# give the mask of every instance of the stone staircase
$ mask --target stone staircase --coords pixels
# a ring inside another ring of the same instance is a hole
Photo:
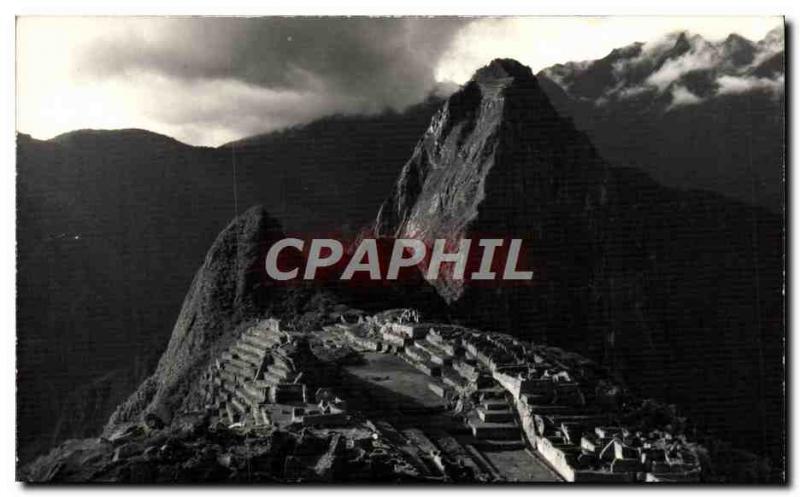
[[[480,401],[470,411],[465,413],[466,426],[478,443],[512,448],[523,447],[522,431],[519,424],[517,415],[509,401],[507,392],[491,375],[483,361],[465,347],[457,337],[445,337],[435,332],[431,332],[426,335],[415,339],[405,347],[402,357],[413,366],[431,376],[428,388],[441,398],[454,398],[461,396],[477,397]]]
[[[293,348],[292,337],[279,329],[277,322],[273,320],[265,320],[246,330],[237,341],[224,351],[210,368],[207,374],[210,386],[207,407],[211,409],[217,419],[229,423],[253,423],[257,425],[270,423],[269,405],[273,404],[276,396],[284,400],[289,399],[305,403],[305,385],[295,383],[302,377],[302,373],[295,368],[295,361],[291,358]],[[288,395],[284,390],[300,391],[300,395]],[[291,384],[298,388],[286,388]]]
[[[308,426],[336,426],[348,423],[347,404],[326,386],[332,381],[336,381],[331,372],[312,352],[308,335],[303,333],[285,332],[279,329],[278,321],[267,319],[246,330],[215,362],[206,373],[206,407],[212,414],[213,420],[231,424],[240,423],[245,425],[262,426],[266,425],[281,426],[298,423]]]
[[[510,405],[505,390],[498,386],[479,389],[477,393],[479,401],[471,413],[467,414],[467,423],[476,439],[492,442],[522,441],[521,429],[517,421],[517,417]]]

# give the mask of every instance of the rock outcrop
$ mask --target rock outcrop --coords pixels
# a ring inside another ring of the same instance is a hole
[[[548,304],[563,323],[562,329],[582,324],[569,321],[584,319],[568,310],[602,272],[604,230],[609,198],[609,168],[593,149],[589,140],[554,110],[529,69],[513,60],[496,60],[479,71],[461,91],[453,95],[435,117],[403,170],[392,194],[382,207],[375,225],[376,235],[431,239],[446,238],[456,242],[462,238],[493,235],[526,239],[534,247],[526,264],[534,269],[535,284],[545,284],[541,291],[556,297]],[[518,291],[481,291],[482,299],[489,298],[500,307],[472,307],[478,313],[486,311],[481,324],[510,328],[513,322],[541,320],[541,313],[531,306],[525,316],[513,316],[520,306],[509,307],[508,297]],[[463,282],[441,277],[433,283],[446,301],[457,306],[472,299]]]
[[[596,154],[587,139],[556,113],[528,68],[513,60],[496,60],[482,70],[458,93],[453,96],[435,117],[403,170],[392,196],[381,208],[375,230],[381,236],[398,236],[427,239],[442,238],[457,240],[469,234],[510,234],[535,242],[541,251],[540,241],[557,235],[565,239],[584,240],[579,246],[561,247],[568,258],[586,258],[599,252],[592,242],[600,239],[599,227],[593,221],[595,211],[603,208],[606,198],[607,166]],[[463,284],[451,280],[433,282],[449,302],[457,301],[464,292]]]
[[[555,110],[529,69],[513,60],[496,60],[478,71],[467,85],[451,97],[433,119],[377,217],[373,230],[378,236],[458,239],[495,235],[529,240],[528,264],[535,272],[532,286],[482,288],[445,278],[432,283],[449,304],[451,314],[473,325],[501,330],[582,353],[607,365],[639,392],[683,406],[714,432],[744,446],[782,461],[783,367],[782,229],[780,217],[709,192],[675,190],[661,186],[640,171],[608,165],[596,152],[588,138]]]
[[[195,385],[196,380],[211,359],[217,356],[237,337],[238,326],[265,314],[272,300],[279,300],[283,289],[271,287],[264,273],[263,264],[265,254],[272,241],[282,238],[281,226],[259,206],[251,208],[231,222],[220,234],[210,249],[201,268],[197,272],[185,299],[167,348],[160,360],[154,374],[147,379],[130,398],[118,407],[107,424],[105,432],[113,431],[121,423],[138,420],[149,413],[167,424]]]

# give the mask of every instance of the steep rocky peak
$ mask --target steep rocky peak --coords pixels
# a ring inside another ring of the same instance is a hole
[[[525,83],[536,80],[530,68],[526,66],[514,59],[507,58],[503,59],[499,58],[493,60],[487,65],[477,70],[473,76],[472,80],[482,83],[512,81]]]
[[[725,45],[733,47],[742,46],[748,46],[753,47],[754,43],[748,39],[736,33],[730,33],[723,43]]]
[[[469,237],[471,233],[501,233],[520,238],[541,232],[557,206],[568,205],[580,213],[586,204],[597,205],[604,166],[585,137],[557,113],[529,68],[512,59],[496,59],[476,72],[467,85],[453,95],[433,120],[401,173],[394,190],[379,212],[374,231],[379,236],[458,240]],[[448,302],[456,301],[462,293],[463,281],[446,281],[446,276],[432,284]]]
[[[737,34],[731,33],[722,44],[722,51],[724,56],[729,59],[737,66],[750,64],[753,60],[756,52],[756,45],[751,41]]]
[[[484,130],[490,127],[508,124],[512,121],[532,121],[537,119],[537,115],[552,118],[553,110],[548,98],[541,88],[536,77],[529,67],[513,59],[502,59],[498,58],[476,71],[470,81],[448,99],[438,120],[442,124],[440,138],[444,138],[460,122],[466,122],[466,126],[461,131],[475,132],[474,121],[480,121]],[[529,109],[525,113],[514,112],[515,108]],[[536,116],[528,112],[532,107],[537,110]]]
[[[685,31],[683,31],[675,34],[675,41],[672,46],[658,56],[654,65],[654,69],[657,70],[661,68],[667,61],[677,59],[692,50],[693,46],[692,41],[697,41],[693,38],[690,39],[690,35]]]
[[[690,36],[686,31],[683,31],[678,34],[674,45],[672,48],[672,52],[674,55],[683,54],[692,48]]]

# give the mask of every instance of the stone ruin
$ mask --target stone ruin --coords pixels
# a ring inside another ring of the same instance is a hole
[[[260,426],[284,426],[297,422],[307,425],[333,425],[345,423],[347,419],[343,401],[334,395],[329,389],[321,388],[313,390],[308,386],[318,384],[328,370],[326,364],[316,359],[310,349],[308,338],[305,334],[281,331],[277,320],[267,319],[246,330],[239,339],[210,366],[202,378],[205,394],[205,408],[212,412],[211,422],[222,421],[230,425],[237,424]]]
[[[296,482],[305,481],[413,481],[444,482],[509,481],[509,477],[484,451],[506,451],[530,456],[523,463],[546,468],[545,481],[624,483],[629,482],[692,482],[715,481],[706,448],[688,439],[673,418],[661,416],[660,406],[652,402],[635,403],[590,360],[558,349],[524,342],[505,334],[479,331],[451,324],[419,322],[417,313],[395,311],[335,324],[313,332],[286,331],[276,319],[264,319],[249,327],[199,375],[196,386],[199,393],[168,426],[150,419],[124,427],[108,438],[67,442],[27,467],[26,481],[127,481],[162,482],[219,480]],[[459,429],[428,426],[432,419],[427,413],[399,429],[386,419],[372,419],[358,410],[349,409],[347,395],[360,392],[342,389],[342,370],[353,355],[391,356],[422,373],[420,388],[427,388]]]
[[[417,369],[430,376],[429,390],[448,400],[454,411],[460,414],[476,438],[515,441],[521,439],[563,479],[570,482],[698,482],[704,479],[703,448],[689,441],[670,424],[643,426],[625,424],[621,420],[630,418],[623,405],[622,388],[606,378],[598,377],[598,366],[577,354],[565,353],[559,349],[525,343],[505,334],[481,332],[458,326],[434,323],[396,322],[373,323],[339,326],[354,346],[366,350],[397,354]]]

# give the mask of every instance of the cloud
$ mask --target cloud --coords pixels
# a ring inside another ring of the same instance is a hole
[[[768,78],[763,76],[762,65],[784,50],[782,25],[767,32],[761,40],[754,43],[740,36],[729,36],[719,41],[709,41],[699,35],[682,32],[671,33],[646,43],[628,45],[625,50],[615,52],[617,59],[612,62],[613,81],[607,85],[595,101],[596,105],[604,105],[610,101],[634,98],[647,94],[655,95],[668,95],[671,102],[665,110],[669,110],[679,106],[696,104],[719,95],[743,93],[751,91],[762,91],[780,95],[784,89],[784,77],[780,75]],[[558,83],[564,79],[552,78]]]
[[[774,79],[765,78],[750,76],[738,76],[722,75],[716,81],[718,85],[718,94],[739,94],[754,91],[760,91],[769,92],[775,94],[781,94],[784,90],[784,76],[779,76]]]
[[[668,108],[672,108],[700,103],[702,99],[683,86],[679,85],[675,85],[672,89],[671,96],[672,94],[672,101]]]
[[[156,24],[147,32],[131,32],[128,37],[113,36],[90,46],[84,54],[83,70],[100,75],[150,72],[189,81],[222,79],[239,81],[252,86],[280,90],[327,92],[361,100],[367,105],[399,108],[418,101],[434,86],[433,69],[453,35],[466,21],[453,18],[437,19],[415,18],[279,18],[197,18],[152,20]]]
[[[614,92],[615,96],[621,99],[634,98],[652,91],[652,88],[645,85],[637,85],[629,87],[622,88]]]
[[[306,90],[274,90],[230,79],[202,79],[186,82],[158,75],[139,75],[136,88],[148,88],[130,96],[140,103],[140,109],[171,136],[179,136],[188,143],[202,143],[221,144],[243,137],[274,130],[310,121],[323,115],[346,112],[363,105],[358,99]],[[169,105],[164,105],[160,100],[148,98],[151,93],[170,94]]]
[[[374,113],[389,108],[398,110],[418,102],[435,89],[434,67],[454,36],[469,20],[453,18],[135,18],[22,18],[17,29],[22,63],[18,68],[20,95],[18,119],[21,130],[47,136],[78,127],[139,126],[166,133],[193,144],[218,145],[221,141],[305,122],[332,113]],[[102,101],[105,114],[94,108]],[[95,109],[86,114],[80,109]]]
[[[654,72],[646,79],[646,83],[655,87],[662,92],[672,83],[678,80],[684,75],[693,71],[713,68],[721,63],[721,57],[719,52],[715,46],[710,44],[694,36],[691,42],[691,49],[681,56],[676,58],[667,60],[658,70]]]

